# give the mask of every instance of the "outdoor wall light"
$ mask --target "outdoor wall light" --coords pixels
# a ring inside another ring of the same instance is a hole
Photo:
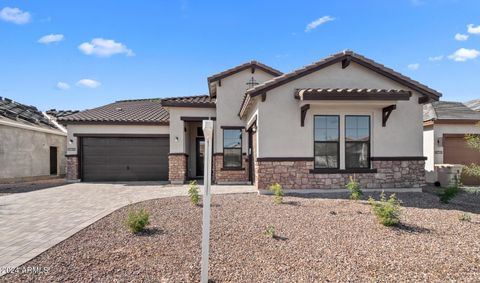
[[[175,142],[178,142],[179,140],[178,136],[175,137]]]

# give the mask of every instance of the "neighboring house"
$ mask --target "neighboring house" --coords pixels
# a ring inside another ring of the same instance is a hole
[[[460,102],[454,102],[438,101],[424,105],[424,154],[427,158],[426,165],[426,178],[427,182],[432,183],[438,181],[435,165],[442,164],[459,164],[468,165],[472,163],[478,163],[480,160],[480,152],[473,149],[468,146],[465,139],[465,134],[480,134],[480,112],[475,111]],[[467,176],[462,176],[462,182],[466,185],[480,185],[480,179]]]
[[[39,179],[65,175],[66,131],[55,122],[53,118],[31,106],[24,105],[6,98],[0,98],[0,182],[10,182]]]
[[[350,51],[344,51],[286,74],[258,62],[252,61],[224,71],[208,78],[209,95],[200,96],[122,101],[58,119],[68,128],[68,178],[89,181],[127,180],[168,180],[177,184],[203,176],[204,141],[200,121],[207,119],[215,120],[213,156],[213,180],[218,184],[254,183],[261,191],[278,181],[286,189],[343,189],[350,176],[354,176],[365,188],[380,189],[419,189],[425,182],[422,134],[422,104],[439,100],[440,93],[367,58]]]
[[[480,99],[475,99],[477,100],[472,100],[465,103],[465,105],[472,109],[476,111],[480,111]]]

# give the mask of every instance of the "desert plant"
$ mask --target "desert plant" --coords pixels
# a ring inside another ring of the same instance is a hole
[[[143,231],[148,224],[150,223],[149,220],[149,213],[143,208],[136,210],[130,210],[128,214],[126,224],[129,229],[131,232],[136,233]]]
[[[190,200],[193,205],[198,205],[200,200],[199,189],[199,187],[196,180],[190,181],[188,193]]]
[[[461,213],[458,217],[460,221],[471,222],[471,216],[469,214],[465,213]]]
[[[440,201],[445,204],[448,204],[460,191],[460,189],[456,186],[451,186],[445,189],[440,193],[439,194]]]
[[[394,226],[400,224],[401,206],[401,202],[397,198],[395,194],[391,194],[387,201],[384,191],[382,191],[379,202],[370,197],[368,201],[372,207],[373,211],[380,223],[386,226]]]
[[[272,191],[275,197],[274,196],[274,200],[275,204],[281,204],[283,201],[284,191],[283,193],[282,187],[279,183],[275,183],[270,186],[270,191]]]
[[[346,185],[346,187],[350,192],[350,199],[354,200],[358,200],[362,198],[363,193],[361,189],[360,184],[351,176],[349,177],[349,181]]]
[[[467,134],[465,136],[468,146],[475,150],[480,151],[480,135],[476,134]],[[463,172],[468,175],[473,176],[480,178],[480,163],[473,163],[469,165],[468,165],[463,168]],[[480,127],[480,123],[478,123],[476,127]]]
[[[267,237],[274,238],[276,236],[275,231],[275,227],[272,225],[268,225],[264,233]]]

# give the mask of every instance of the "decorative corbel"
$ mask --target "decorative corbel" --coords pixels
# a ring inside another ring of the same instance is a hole
[[[429,101],[429,97],[427,96],[423,96],[419,98],[418,101],[419,104],[423,104],[428,102]]]
[[[255,72],[255,68],[253,65],[251,68],[251,73],[254,74]]]
[[[385,127],[386,125],[387,120],[388,120],[390,115],[392,111],[396,109],[396,105],[389,105],[391,106],[384,107],[382,110],[382,126]]]
[[[218,80],[218,86],[221,87],[221,80],[222,79]]]
[[[262,93],[261,96],[261,100],[263,103],[266,99],[266,93]]]
[[[348,56],[342,60],[342,69],[344,69],[348,67],[351,61],[351,60],[350,56]]]
[[[310,108],[310,104],[306,104],[301,107],[301,127],[304,127],[304,124],[307,112]]]

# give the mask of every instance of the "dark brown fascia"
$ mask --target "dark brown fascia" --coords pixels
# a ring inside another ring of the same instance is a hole
[[[91,134],[77,133],[72,135],[75,137],[84,137],[103,138],[168,138],[170,134]]]
[[[257,96],[261,94],[277,87],[322,69],[339,62],[345,59],[352,61],[362,66],[382,75],[391,79],[399,83],[428,96],[433,100],[438,101],[440,95],[438,94],[422,88],[382,69],[354,56],[351,52],[348,52],[344,54],[338,54],[316,65],[303,71],[298,71],[298,73],[290,76],[273,84],[249,93],[248,94],[252,96]]]
[[[370,100],[368,101],[375,100],[389,101],[400,100],[409,100],[411,96],[411,92],[405,93],[396,93],[392,94],[387,92],[383,93],[337,93],[324,95],[317,93],[304,93],[302,100],[304,101],[309,100],[307,101],[314,100]],[[294,95],[296,99],[301,99],[299,94],[297,93]]]
[[[168,126],[170,122],[158,122],[136,121],[106,121],[78,120],[73,121],[69,120],[57,120],[59,124],[66,125],[74,125],[78,124],[93,125],[141,125],[164,126]]]
[[[421,156],[405,156],[395,157],[391,157],[385,156],[387,157],[370,157],[370,160],[373,161],[414,161],[427,160],[427,157]]]
[[[225,71],[209,77],[208,76],[207,80],[209,84],[215,81],[217,81],[230,76],[234,74],[242,71],[248,69],[252,69],[252,73],[254,73],[254,70],[257,68],[265,72],[274,76],[279,76],[283,74],[283,73],[264,64],[260,63],[256,61],[251,61]]]
[[[466,134],[443,134],[443,138],[465,138],[466,135],[470,135],[480,137],[480,134],[468,133],[464,133]]]
[[[475,124],[480,123],[480,119],[432,119],[423,122],[423,126],[430,126],[436,124]]]
[[[216,117],[197,117],[185,116],[181,116],[180,119],[181,120],[185,122],[200,122],[204,120],[211,120],[216,121]]]
[[[246,128],[243,126],[222,126],[219,128],[224,129],[237,129],[242,130]]]
[[[216,108],[216,104],[214,103],[198,103],[184,102],[162,101],[162,106],[165,107],[180,107],[199,108]]]

